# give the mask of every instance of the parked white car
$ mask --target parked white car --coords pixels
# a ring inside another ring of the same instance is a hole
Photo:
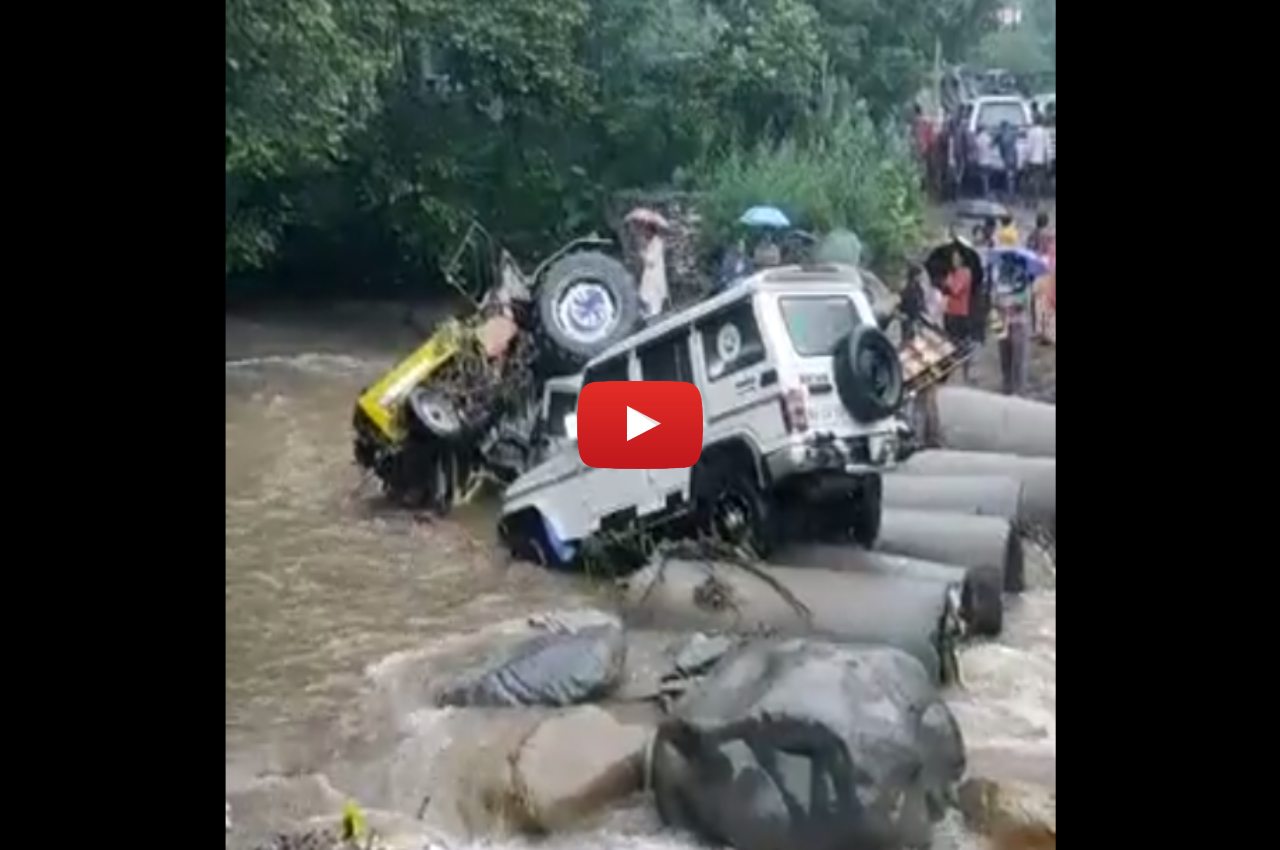
[[[1032,122],[1032,112],[1029,103],[1018,95],[990,96],[979,97],[963,105],[965,126],[970,133],[975,134],[984,127],[994,134],[1007,120],[1018,133],[1018,152],[1019,162],[1025,162],[1027,155],[1026,133]]]
[[[562,443],[546,460],[511,483],[504,494],[500,534],[516,555],[556,566],[573,562],[584,540],[604,530],[641,527],[662,535],[701,528],[767,553],[778,536],[783,507],[830,519],[835,529],[870,547],[879,532],[881,471],[895,462],[902,425],[895,415],[902,402],[902,371],[896,348],[878,327],[859,271],[844,265],[770,268],[688,309],[665,316],[589,361],[580,379],[549,387],[543,405],[545,434]],[[629,380],[688,381],[700,389],[704,413],[703,452],[695,467],[683,469],[623,470],[589,468],[581,462],[576,443],[576,388],[592,382]]]

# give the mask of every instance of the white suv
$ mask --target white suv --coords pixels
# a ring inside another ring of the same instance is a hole
[[[820,517],[866,546],[873,544],[880,524],[880,471],[895,462],[900,424],[894,415],[902,401],[902,373],[897,351],[878,327],[859,272],[849,266],[825,265],[768,269],[692,307],[663,317],[589,361],[579,379],[549,384],[543,404],[543,433],[555,445],[547,459],[515,480],[505,491],[499,532],[515,554],[553,565],[571,564],[586,538],[601,531],[641,527],[659,533],[686,533],[695,525],[768,553],[792,510],[796,520]],[[576,443],[576,390],[588,382],[632,380],[687,381],[700,389],[704,411],[704,446],[699,462],[690,469],[621,470],[588,468],[580,459]]]

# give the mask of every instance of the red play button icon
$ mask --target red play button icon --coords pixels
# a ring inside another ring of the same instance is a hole
[[[647,382],[596,382],[585,385],[580,393],[577,411],[578,446],[581,459],[586,465],[596,468],[627,469],[653,469],[686,468],[694,465],[701,455],[703,419],[701,396],[695,385],[684,382],[651,381]]]

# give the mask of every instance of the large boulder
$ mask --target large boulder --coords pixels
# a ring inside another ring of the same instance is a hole
[[[526,739],[513,759],[512,783],[525,829],[532,832],[549,832],[562,829],[598,814],[607,805],[640,790],[642,785],[644,756],[653,730],[641,726],[620,723],[609,714],[595,706],[582,706],[545,720]]]
[[[541,631],[511,647],[503,648],[471,669],[462,672],[445,685],[437,697],[437,704],[443,706],[499,707],[512,706],[567,706],[590,701],[606,695],[617,686],[621,678],[626,649],[625,637],[621,624],[614,618],[591,611],[592,616],[543,618],[536,625]]]
[[[727,657],[676,706],[673,716],[659,727],[653,749],[651,778],[659,812],[665,822],[742,850],[854,850],[928,845],[933,822],[941,818],[966,765],[960,731],[918,660],[888,647],[859,647],[795,639],[755,641]]]
[[[990,837],[997,848],[1020,848],[1024,850],[1048,850],[1056,847],[1056,791],[1028,783],[1006,780],[993,780],[981,777],[971,777],[962,784],[958,793],[958,803],[967,825],[976,832]]]

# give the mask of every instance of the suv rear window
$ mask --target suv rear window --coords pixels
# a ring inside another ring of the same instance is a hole
[[[708,378],[711,382],[728,376],[765,360],[765,349],[750,301],[745,300],[705,319],[698,324],[698,331],[702,338]]]
[[[1027,126],[1028,122],[1026,111],[1021,103],[1015,102],[994,102],[981,105],[977,120],[977,126],[984,127],[994,130],[1000,127],[1003,122],[1008,121],[1014,128],[1021,128]]]
[[[779,302],[782,315],[796,353],[801,356],[830,355],[839,341],[859,323],[858,315],[853,300],[844,296],[795,296],[781,298]]]

